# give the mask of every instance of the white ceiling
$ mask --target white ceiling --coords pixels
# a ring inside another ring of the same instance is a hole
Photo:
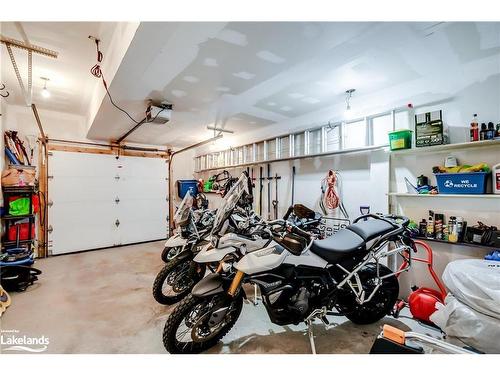
[[[96,22],[1,22],[0,27],[0,32],[3,36],[23,41],[27,38],[30,43],[59,52],[57,60],[33,53],[33,101],[39,108],[83,115],[87,114],[90,96],[96,81],[89,73],[90,68],[95,64],[96,55],[94,43],[88,39],[88,35],[98,35],[106,42],[118,23]],[[11,96],[7,99],[8,104],[25,105],[24,100],[6,48],[1,46],[1,82],[5,84]],[[13,47],[13,52],[26,88],[27,86],[27,52]],[[50,79],[46,85],[52,96],[48,99],[41,97],[41,91],[45,82],[39,77],[45,77]],[[103,48],[107,47],[104,41]]]
[[[498,58],[500,51],[500,24],[452,23],[271,23],[234,22],[230,23],[141,23],[111,86],[114,97],[138,119],[142,118],[146,99],[167,100],[174,104],[172,120],[167,126],[145,125],[128,139],[135,142],[184,146],[209,137],[212,133],[204,128],[213,123],[236,131],[242,140],[245,133],[258,133],[277,123],[282,124],[345,102],[345,89],[354,88],[358,97],[402,87],[409,89],[417,82],[422,86],[453,74],[454,81],[459,81],[464,66],[492,57]],[[132,123],[105,100],[91,126],[89,137],[102,139],[115,139],[132,127]]]

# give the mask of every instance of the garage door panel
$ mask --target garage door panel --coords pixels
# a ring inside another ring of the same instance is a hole
[[[50,175],[55,176],[93,177],[108,177],[116,171],[117,165],[115,157],[111,155],[92,154],[82,153],[64,152],[52,151],[49,161],[49,165]]]
[[[55,177],[49,180],[49,193],[53,196],[57,196],[59,201],[65,202],[84,201],[107,201],[114,197],[116,190],[116,184],[114,180],[110,182],[100,178],[95,181],[90,177],[85,178],[77,177],[68,177]]]
[[[54,228],[50,236],[52,254],[58,254],[165,238],[167,229],[167,184],[166,177],[168,170],[164,160],[151,158],[121,157],[117,160],[115,156],[65,152],[53,152],[49,162],[49,175],[53,176],[49,181],[49,198],[53,203],[49,211],[49,224]]]

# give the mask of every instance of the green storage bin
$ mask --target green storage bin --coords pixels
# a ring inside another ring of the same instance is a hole
[[[13,216],[29,215],[30,211],[30,198],[19,198],[15,200],[14,200],[9,203],[9,214]]]
[[[391,151],[403,149],[411,149],[412,145],[412,130],[399,130],[397,131],[389,132],[389,143]]]

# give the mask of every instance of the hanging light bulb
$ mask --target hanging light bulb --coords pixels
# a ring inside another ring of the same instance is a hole
[[[50,92],[47,88],[47,81],[49,81],[49,79],[44,77],[40,77],[41,79],[45,81],[44,84],[44,86],[41,93],[44,98],[49,98],[51,96]]]
[[[346,109],[344,113],[344,117],[347,119],[351,119],[353,115],[353,112],[350,104],[350,100],[352,96],[352,95],[355,91],[355,89],[348,89],[350,90],[346,90]]]

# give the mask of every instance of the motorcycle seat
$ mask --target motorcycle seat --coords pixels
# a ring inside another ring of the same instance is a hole
[[[314,253],[330,263],[336,263],[348,256],[352,256],[366,252],[365,241],[363,238],[354,232],[348,229],[341,229],[333,235],[322,240],[317,240],[313,241],[310,250]]]
[[[395,229],[395,226],[383,220],[371,219],[370,220],[358,222],[347,227],[347,229],[351,230],[364,239],[365,243],[375,238],[385,234]]]
[[[357,256],[362,253],[366,253],[366,242],[385,234],[396,228],[386,221],[373,219],[372,220],[362,221],[351,225],[345,228],[340,230],[326,239],[313,241],[311,247],[311,251],[330,263],[336,263],[347,257]]]

